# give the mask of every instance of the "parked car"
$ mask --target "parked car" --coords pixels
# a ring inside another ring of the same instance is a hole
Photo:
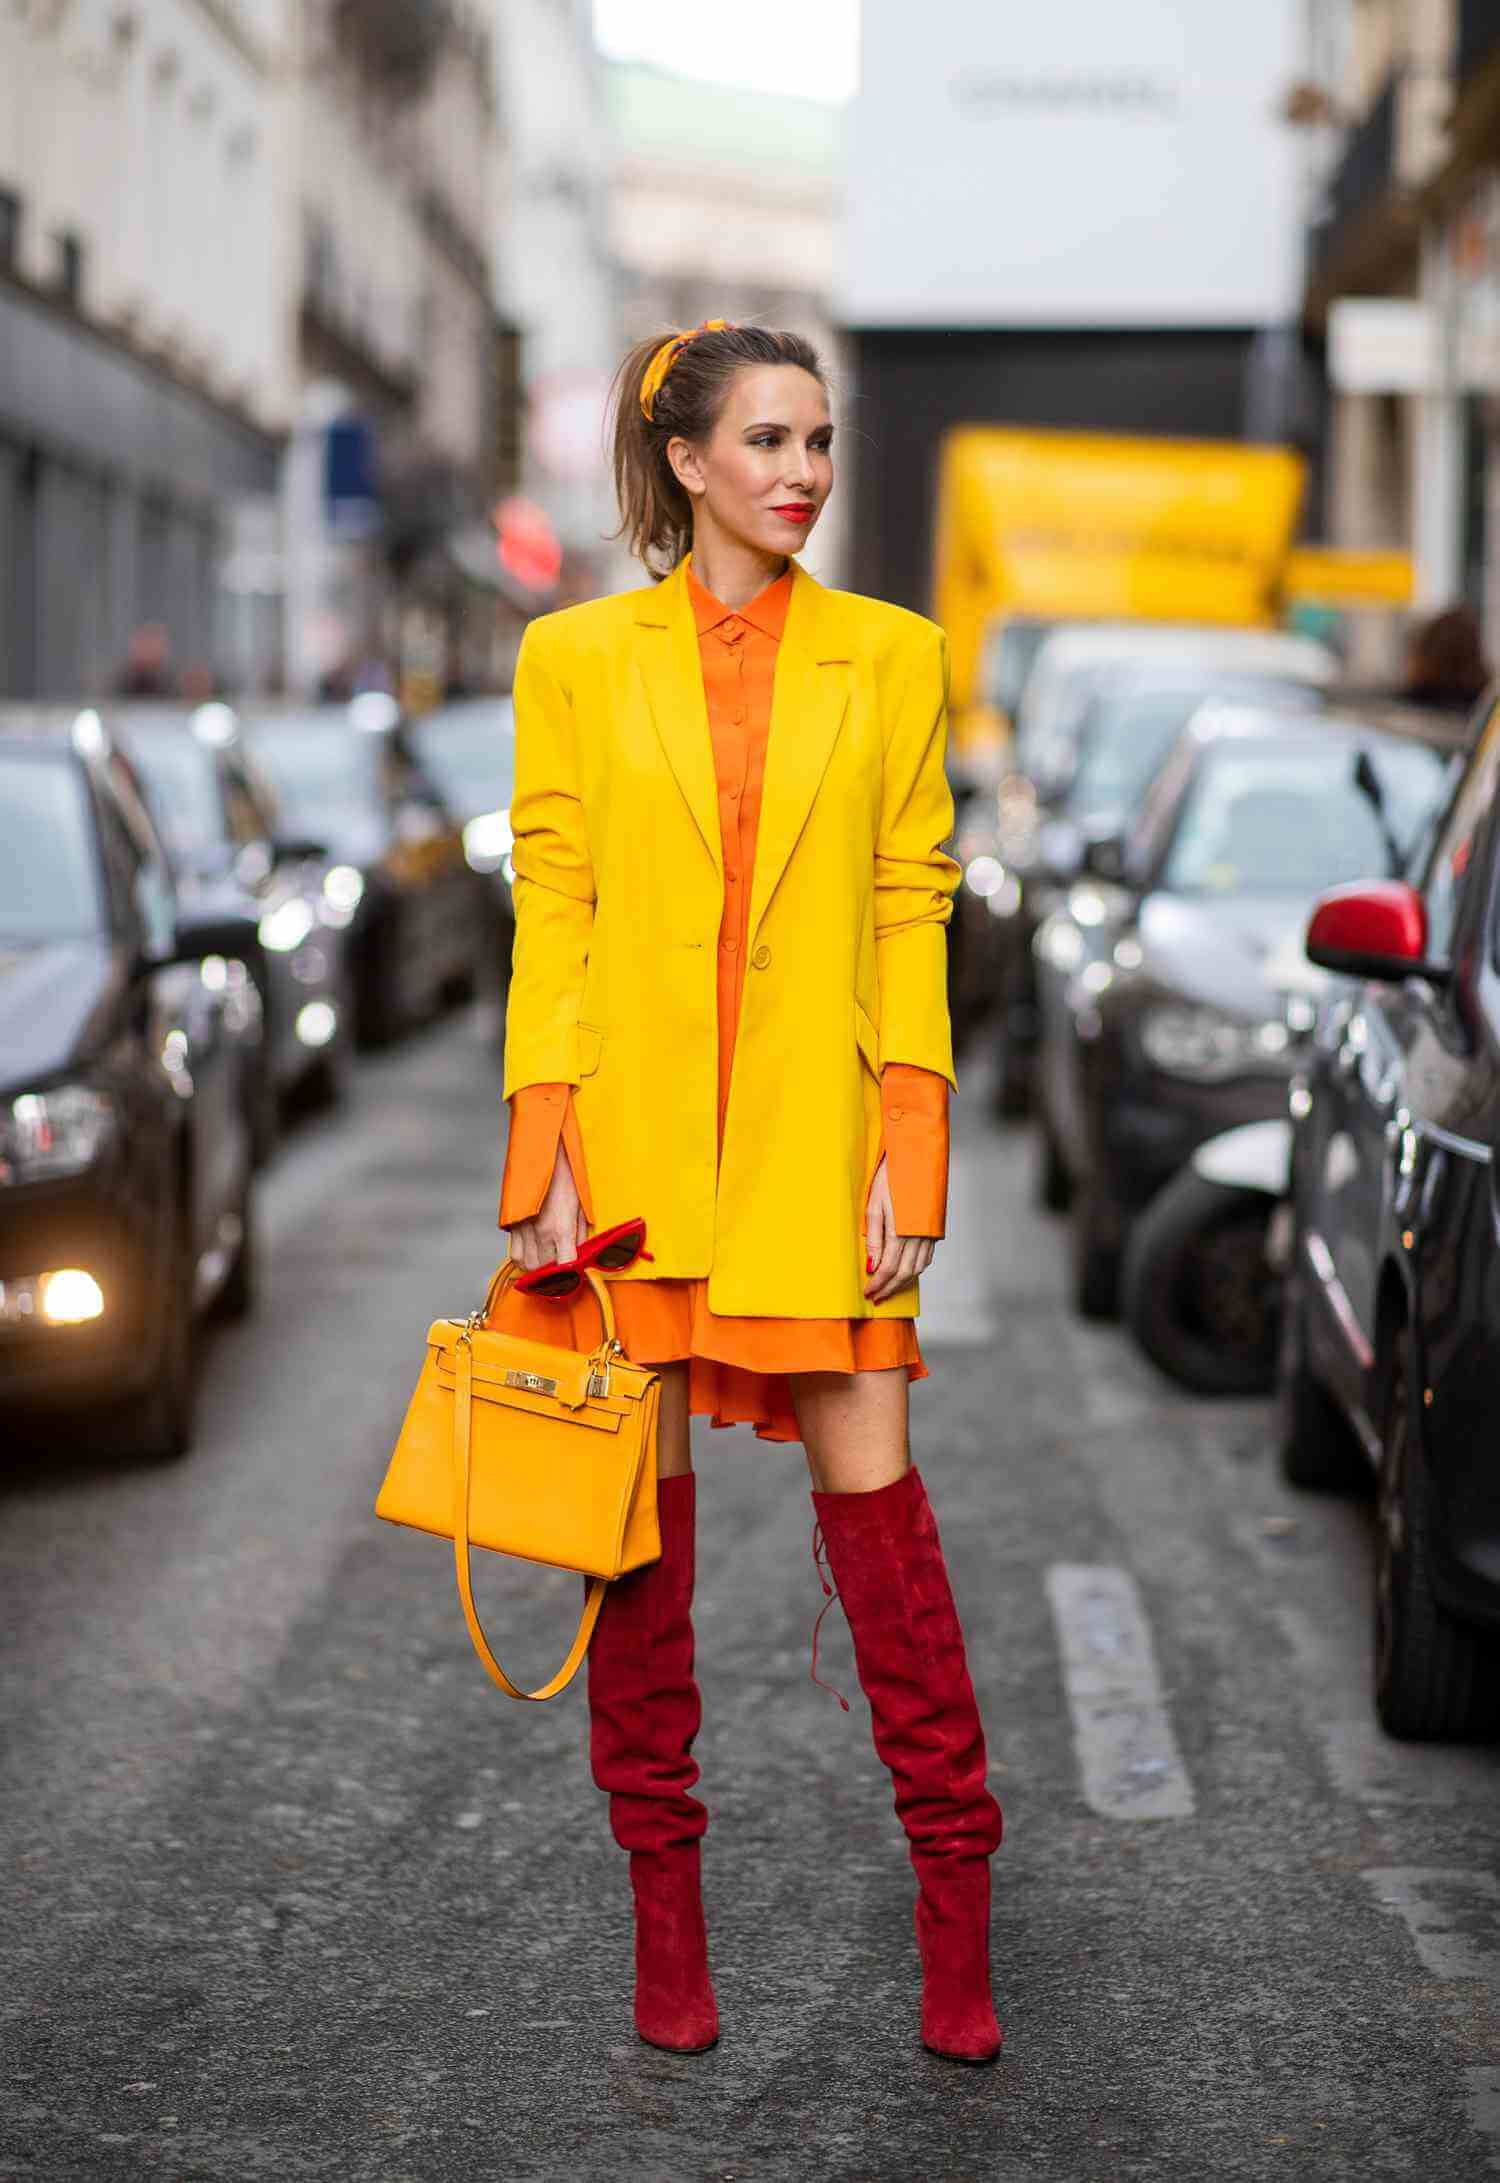
[[[514,792],[515,735],[513,702],[508,695],[461,700],[439,707],[412,725],[412,742],[418,758],[462,825],[464,852],[471,869],[487,881],[493,917],[494,989],[502,993],[508,986],[515,926],[512,885],[510,808]]]
[[[461,826],[418,758],[394,700],[370,691],[341,706],[245,712],[246,743],[274,786],[281,832],[321,842],[334,860],[332,902],[348,920],[357,1038],[361,1044],[382,1044],[435,1012],[445,999],[466,997],[474,991],[482,958],[487,907],[482,883],[465,858]]]
[[[1053,904],[1058,884],[1075,874],[1079,833],[1116,829],[1181,725],[1209,697],[1256,699],[1273,690],[1308,696],[1327,687],[1336,669],[1332,654],[1314,641],[1272,630],[1138,624],[1063,624],[1042,641],[1024,688],[1011,758],[991,802],[966,812],[966,881],[957,906],[970,985],[981,987],[996,1018],[996,1106],[1007,1116],[1029,1110],[1039,1025],[1031,940]],[[987,857],[975,830],[982,819],[994,830]]]
[[[1286,1477],[1300,1486],[1336,1486],[1371,1477],[1376,1481],[1374,1697],[1379,1720],[1395,1737],[1453,1738],[1494,1725],[1500,1652],[1500,1469],[1493,1451],[1500,1387],[1500,707],[1493,699],[1479,712],[1480,732],[1413,885],[1366,878],[1325,897],[1311,914],[1307,954],[1348,981],[1322,1015],[1294,1097],[1293,1229],[1279,1390],[1279,1450]]]
[[[249,1108],[262,1031],[258,991],[248,969],[259,946],[253,918],[201,913],[178,903],[166,855],[127,760],[111,745],[97,714],[85,712],[69,727],[40,715],[0,724],[0,1401],[7,1413],[61,1407],[99,1411],[120,1450],[165,1457],[182,1453],[190,1440],[198,1318],[210,1304],[231,1316],[249,1309],[254,1281],[253,1151]]]
[[[210,913],[244,914],[257,920],[265,968],[266,1064],[259,1133],[263,1154],[274,1136],[279,1099],[294,1090],[309,1089],[332,1101],[343,1091],[354,1029],[342,897],[347,888],[330,863],[322,841],[279,833],[274,793],[245,744],[236,716],[226,705],[210,704],[196,708],[127,706],[110,717],[141,775],[184,903]]]
[[[1073,1302],[1086,1316],[1109,1316],[1116,1306],[1121,1253],[1130,1224],[1203,1140],[1228,1128],[1284,1114],[1296,1032],[1311,1022],[1310,971],[1300,947],[1307,909],[1321,886],[1368,870],[1400,871],[1443,788],[1442,722],[1390,708],[1380,723],[1352,715],[1210,705],[1196,713],[1158,774],[1125,843],[1096,843],[1093,874],[1076,884],[1036,935],[1041,1031],[1038,1100],[1044,1196],[1072,1204]]]

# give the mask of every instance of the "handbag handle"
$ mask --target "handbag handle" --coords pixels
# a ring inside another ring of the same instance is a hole
[[[494,1309],[516,1276],[523,1270],[509,1255],[492,1277],[484,1302],[475,1318],[478,1324],[489,1324]],[[591,1266],[579,1269],[588,1284],[599,1306],[603,1327],[603,1342],[610,1345],[616,1341],[616,1325],[614,1311],[607,1284]]]
[[[573,1642],[563,1662],[551,1679],[533,1691],[522,1690],[512,1682],[491,1649],[473,1599],[469,1531],[469,1494],[471,1463],[472,1351],[467,1328],[458,1337],[455,1358],[453,1538],[458,1589],[472,1645],[491,1678],[512,1698],[538,1703],[554,1697],[570,1683],[587,1653],[609,1580],[589,1576],[585,1604]]]

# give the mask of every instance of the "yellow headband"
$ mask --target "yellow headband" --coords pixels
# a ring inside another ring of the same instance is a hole
[[[729,322],[710,319],[694,329],[677,333],[662,343],[653,356],[643,378],[639,398],[642,411],[648,421],[654,421],[655,403],[662,387],[683,350],[702,333],[726,330]]]

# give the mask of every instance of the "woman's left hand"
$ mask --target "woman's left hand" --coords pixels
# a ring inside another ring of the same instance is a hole
[[[902,1237],[897,1233],[885,1158],[883,1154],[873,1180],[866,1210],[865,1235],[867,1260],[873,1262],[868,1272],[864,1292],[868,1300],[879,1304],[929,1267],[936,1247],[934,1238]]]

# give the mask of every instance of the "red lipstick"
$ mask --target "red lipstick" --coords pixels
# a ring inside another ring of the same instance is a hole
[[[814,503],[791,503],[774,506],[772,511],[784,520],[796,523],[809,523],[817,511]]]

